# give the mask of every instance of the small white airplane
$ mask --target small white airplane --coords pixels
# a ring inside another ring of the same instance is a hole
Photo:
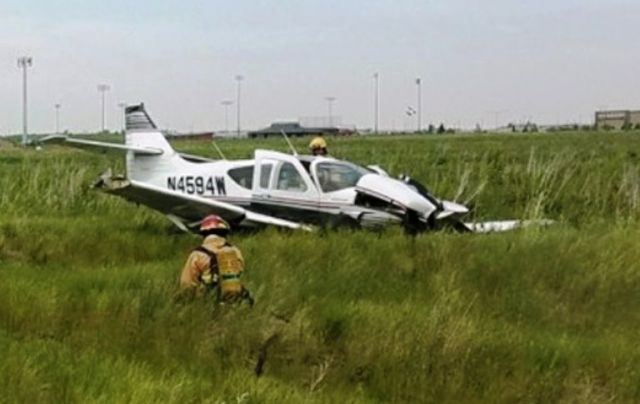
[[[445,228],[473,232],[505,231],[524,226],[528,222],[515,220],[477,223],[465,223],[462,217],[470,211],[463,205],[436,198],[423,186],[406,175],[396,180],[377,166],[361,167],[353,163],[328,157],[292,155],[268,150],[256,150],[253,160],[215,160],[176,152],[161,133],[145,110],[144,104],[126,107],[126,132],[124,144],[101,142],[56,135],[42,139],[41,143],[55,143],[82,148],[110,149],[125,152],[127,176],[113,176],[110,170],[100,176],[94,186],[103,191],[149,207],[162,213],[183,231],[194,231],[204,216],[214,213],[222,217],[235,227],[252,227],[270,225],[295,229],[311,229],[316,226],[331,227],[344,225],[356,228],[376,228],[390,224],[400,225],[412,233]]]

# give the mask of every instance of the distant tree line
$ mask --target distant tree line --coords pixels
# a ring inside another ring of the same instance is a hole
[[[429,124],[427,128],[419,131],[414,132],[420,134],[452,134],[457,132],[454,128],[448,128],[443,124],[445,123],[440,123],[437,127],[433,124]]]

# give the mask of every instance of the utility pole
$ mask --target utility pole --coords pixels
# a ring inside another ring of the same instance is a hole
[[[27,56],[22,57],[18,58],[17,63],[19,68],[23,69],[23,135],[22,144],[26,145],[28,141],[28,136],[27,113],[27,71],[28,67],[32,66],[33,61],[31,57]]]
[[[241,75],[237,75],[236,74],[235,79],[237,82],[237,97],[236,101],[237,105],[236,104],[237,110],[237,136],[240,137],[241,129],[241,103],[240,105],[241,99],[241,84],[244,79],[245,78]]]
[[[336,97],[331,96],[329,97],[325,97],[325,99],[328,103],[329,124],[329,127],[333,127],[333,118],[332,107],[333,103],[336,99]]]
[[[56,105],[55,103],[55,109],[56,113],[55,120],[55,133],[58,134],[60,133],[59,127],[60,119],[59,113],[60,113],[61,104],[57,103]]]
[[[377,72],[373,75],[375,82],[374,107],[374,133],[377,134],[379,130],[379,73]]]
[[[422,128],[422,103],[421,82],[421,78],[417,77],[419,78],[416,78],[417,92],[417,131],[420,132]]]
[[[105,92],[109,90],[110,90],[110,86],[106,84],[100,84],[96,87],[101,94],[102,109],[101,120],[101,132],[105,132]]]
[[[229,100],[225,100],[220,103],[224,106],[225,116],[225,133],[228,134],[229,130],[229,118],[228,113],[229,105],[230,107],[233,103],[233,101]]]

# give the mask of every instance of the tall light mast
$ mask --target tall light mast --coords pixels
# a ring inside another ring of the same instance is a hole
[[[379,74],[377,71],[373,76],[375,82],[374,105],[374,133],[377,134],[379,130]]]
[[[229,100],[225,100],[220,103],[224,106],[225,118],[225,131],[228,135],[229,129],[229,116],[228,112],[229,106],[233,105],[233,101]]]
[[[417,94],[417,131],[420,132],[422,128],[422,98],[421,85],[422,81],[420,77],[416,78]]]
[[[110,90],[110,86],[106,84],[98,84],[97,88],[101,95],[101,110],[102,108],[101,115],[101,132],[105,132],[105,92]]]
[[[325,97],[325,99],[328,103],[329,124],[330,127],[333,127],[333,103],[336,99],[336,97],[330,96],[329,97]]]
[[[245,78],[241,75],[237,75],[236,74],[235,79],[237,82],[237,97],[236,101],[237,105],[236,104],[237,110],[237,135],[239,138],[241,131],[241,84],[244,79]]]
[[[56,111],[55,120],[55,133],[58,134],[60,133],[59,124],[60,126],[60,111],[61,105],[60,103],[56,103],[54,107],[55,107],[55,113]]]
[[[33,62],[32,57],[26,56],[18,58],[17,63],[19,68],[23,69],[23,133],[22,144],[26,145],[28,141],[27,106],[27,69],[31,66]]]

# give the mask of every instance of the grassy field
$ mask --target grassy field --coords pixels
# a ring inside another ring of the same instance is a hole
[[[91,182],[106,168],[124,169],[119,155],[98,155],[58,148],[25,151],[0,145],[0,402],[180,402],[242,403],[301,402],[317,403],[358,402],[640,402],[640,214],[640,133],[586,133],[506,136],[378,137],[329,139],[333,154],[364,164],[379,163],[394,173],[406,172],[428,185],[436,195],[470,204],[475,219],[550,218],[559,222],[548,228],[489,235],[441,233],[409,237],[397,228],[378,233],[342,231],[307,234],[268,230],[232,237],[247,259],[246,283],[257,299],[256,307],[220,308],[208,301],[174,302],[177,278],[187,253],[199,242],[196,236],[176,233],[166,219],[150,210],[89,190]],[[283,140],[219,141],[227,157],[250,157],[255,147],[287,150]],[[181,151],[215,156],[210,144],[177,143]],[[254,375],[258,358],[264,359],[263,375]],[[301,149],[308,139],[294,140]]]

